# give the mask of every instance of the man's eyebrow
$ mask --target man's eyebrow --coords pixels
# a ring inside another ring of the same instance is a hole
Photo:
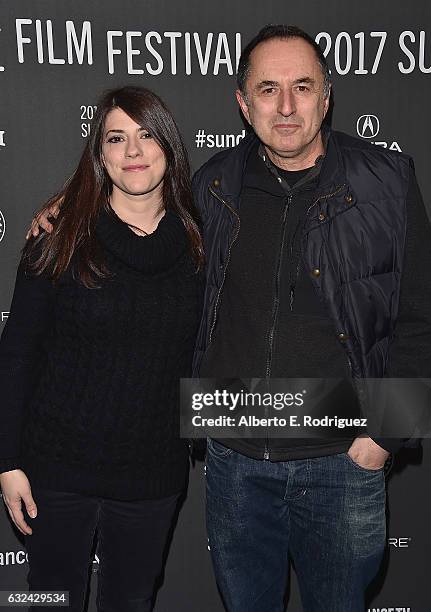
[[[265,87],[275,87],[279,85],[279,82],[275,81],[268,80],[264,80],[256,84],[256,89],[261,89]]]
[[[317,82],[313,78],[308,76],[304,76],[296,79],[293,81],[292,85],[297,85],[302,83],[313,85]],[[264,80],[256,84],[256,89],[262,89],[266,87],[275,87],[279,86],[279,82],[271,80]]]
[[[307,76],[296,79],[293,83],[293,85],[296,85],[300,83],[314,84],[316,83],[315,79],[312,78],[308,76]]]

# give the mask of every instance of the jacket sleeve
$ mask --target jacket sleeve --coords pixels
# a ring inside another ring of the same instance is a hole
[[[392,343],[390,347],[387,374],[388,378],[431,378],[431,226],[413,168],[411,167],[407,200],[407,227],[405,249],[398,316]],[[413,429],[410,435],[414,435],[414,423],[425,416],[410,401],[410,406],[406,406],[406,410],[411,412],[407,418]],[[402,446],[405,441],[394,439],[384,439],[372,438],[383,447],[393,452]],[[416,409],[418,414],[413,414]],[[424,384],[418,381],[418,385]]]
[[[54,291],[51,280],[45,275],[36,275],[27,271],[25,265],[21,262],[18,268],[14,292],[9,316],[0,339],[0,386],[1,392],[0,415],[1,420],[0,435],[0,473],[20,467],[20,442],[25,406],[35,386],[44,351],[44,340],[52,324],[53,297]]]

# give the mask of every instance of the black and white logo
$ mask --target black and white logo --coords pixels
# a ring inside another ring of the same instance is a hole
[[[5,234],[6,226],[5,219],[3,214],[0,209],[0,242],[1,242]]]
[[[356,126],[356,130],[359,137],[366,139],[372,144],[389,150],[401,152],[402,150],[398,142],[393,140],[375,140],[380,131],[380,120],[376,115],[364,114],[357,119]],[[382,138],[381,134],[379,138]]]
[[[5,138],[5,131],[0,130],[0,146],[1,146],[5,147],[6,145],[4,138]]]
[[[379,133],[380,127],[380,123],[378,117],[374,115],[363,115],[358,118],[356,127],[358,135],[363,138],[370,139],[375,137]]]

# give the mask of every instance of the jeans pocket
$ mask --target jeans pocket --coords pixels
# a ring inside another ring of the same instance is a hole
[[[368,474],[378,474],[384,471],[384,466],[381,467],[376,469],[368,468],[362,466],[355,462],[350,455],[346,452],[341,454],[342,455],[348,463],[358,470]]]
[[[225,458],[233,453],[233,449],[227,447],[222,444],[211,438],[207,438],[207,447],[208,451],[213,457],[220,458]]]

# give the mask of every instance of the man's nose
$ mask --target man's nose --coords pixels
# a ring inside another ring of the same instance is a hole
[[[284,116],[288,116],[292,114],[296,111],[295,102],[295,98],[293,92],[289,89],[285,90],[281,90],[278,97],[278,109],[277,107],[278,112]]]

